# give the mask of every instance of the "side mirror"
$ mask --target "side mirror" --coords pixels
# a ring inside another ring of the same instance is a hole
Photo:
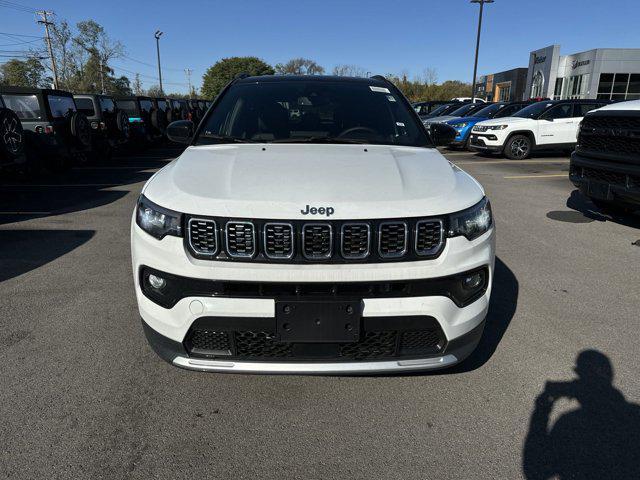
[[[176,143],[183,144],[190,144],[192,140],[195,128],[193,122],[189,120],[180,120],[172,122],[166,129],[166,134],[169,140]]]
[[[429,129],[431,138],[435,146],[446,146],[452,143],[457,135],[457,131],[451,126],[447,124],[441,123],[432,123]]]

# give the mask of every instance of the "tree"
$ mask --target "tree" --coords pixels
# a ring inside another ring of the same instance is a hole
[[[324,73],[324,68],[311,59],[299,58],[294,58],[283,64],[278,64],[274,67],[277,74],[285,75],[289,74],[298,75],[320,75]]]
[[[147,96],[152,97],[163,97],[164,95],[163,91],[160,89],[159,85],[153,85],[148,88],[148,89],[146,93]]]
[[[118,95],[129,96],[133,94],[129,78],[125,76],[121,76],[118,78],[110,78],[109,86],[107,88],[107,93],[114,95]]]
[[[206,98],[212,99],[219,94],[226,84],[235,78],[235,76],[241,73],[246,73],[250,75],[271,75],[275,73],[273,67],[256,57],[232,57],[222,59],[217,62],[207,70],[203,77],[203,83],[201,91],[202,95]]]
[[[367,73],[365,69],[361,67],[354,65],[346,64],[338,65],[333,68],[333,75],[339,76],[362,77],[366,77]]]
[[[136,73],[134,81],[132,88],[133,92],[136,96],[139,96],[144,94],[144,90],[140,78],[140,74]]]
[[[47,79],[44,74],[46,70],[39,59],[35,58],[30,58],[24,61],[13,59],[0,66],[0,83],[12,86],[33,87],[37,88],[42,87],[47,87]]]

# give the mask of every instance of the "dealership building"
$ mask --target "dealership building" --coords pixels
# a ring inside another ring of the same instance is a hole
[[[533,98],[572,99],[596,99],[627,100],[640,99],[640,49],[620,49],[600,48],[570,55],[560,55],[560,45],[554,45],[530,52],[528,68],[517,69],[481,77],[476,94],[491,101],[519,100]],[[516,72],[526,71],[526,78]],[[508,85],[509,96],[504,94]]]

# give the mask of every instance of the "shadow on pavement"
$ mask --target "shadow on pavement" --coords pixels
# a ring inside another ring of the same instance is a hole
[[[74,250],[89,241],[96,232],[92,230],[0,230],[0,283],[38,268]]]
[[[640,228],[640,216],[629,213],[624,213],[604,212],[596,206],[576,189],[571,192],[570,196],[567,200],[566,205],[572,211],[552,211],[547,213],[547,217],[553,220],[572,223],[589,223],[595,221],[605,222],[609,221],[634,228]]]
[[[547,382],[544,390],[536,399],[523,452],[523,471],[527,480],[564,479],[640,479],[640,406],[627,402],[621,392],[612,386],[613,368],[607,356],[597,350],[585,350],[578,355],[574,370],[578,378],[567,382]],[[562,415],[551,425],[552,412],[555,404],[562,399],[578,402],[578,407]]]
[[[181,153],[182,148],[156,148],[141,154],[115,158],[107,164],[88,164],[82,165],[63,174],[45,174],[30,178],[3,174],[0,178],[0,225],[90,209],[106,205],[116,201],[126,195],[128,191],[116,188],[145,181],[158,169],[166,165],[168,161]]]

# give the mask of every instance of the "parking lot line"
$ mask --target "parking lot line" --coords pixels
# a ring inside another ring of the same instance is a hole
[[[523,175],[505,176],[502,178],[509,179],[523,179],[542,178],[546,178],[561,177],[568,178],[568,174],[567,173],[564,173],[560,174],[550,174],[528,175]]]
[[[456,164],[463,165],[471,164],[475,165],[492,164],[538,164],[569,163],[570,159],[556,159],[558,160],[544,159],[535,160],[490,160],[484,161],[480,160],[476,161],[467,161],[455,162]]]
[[[79,187],[77,188],[90,187],[110,187],[121,186],[121,184],[113,183],[94,183],[92,184],[1,184],[0,188],[51,188],[55,187],[68,188]]]
[[[29,211],[0,211],[0,215],[52,215],[53,213],[54,212],[49,212]]]

